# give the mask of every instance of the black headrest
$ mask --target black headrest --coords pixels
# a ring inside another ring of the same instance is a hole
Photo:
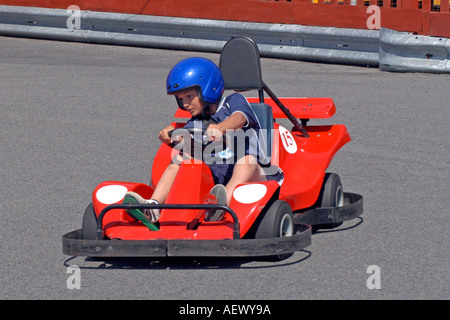
[[[230,39],[222,49],[219,66],[224,78],[225,85],[225,89],[236,90],[258,90],[262,89],[262,79],[259,50],[256,44],[251,39],[242,37]]]

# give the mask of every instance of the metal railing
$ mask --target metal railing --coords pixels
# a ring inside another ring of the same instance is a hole
[[[372,13],[367,11],[368,7],[378,6],[381,17],[381,27],[398,31],[411,32],[424,35],[437,36],[450,38],[450,12],[449,0],[286,0],[242,0],[238,1],[220,0],[199,0],[192,2],[186,7],[186,0],[154,0],[150,1],[146,0],[125,1],[121,0],[83,0],[77,4],[77,0],[0,0],[0,5],[26,6],[65,9],[71,5],[78,5],[83,11],[94,11],[150,15],[172,17],[251,22],[292,24],[314,26],[363,29],[367,28],[367,20],[372,18]]]
[[[264,23],[208,19],[202,19],[80,10],[77,6],[64,9],[54,9],[0,5],[0,35],[74,41],[91,43],[112,44],[158,48],[213,52],[219,53],[224,45],[231,37],[242,36],[252,38],[258,45],[261,56],[296,60],[380,67],[380,69],[390,71],[413,71],[443,73],[450,73],[450,40],[445,37],[431,37],[420,35],[416,32],[398,32],[396,28],[373,28],[369,30],[365,19],[365,28],[354,28],[318,27],[294,24]],[[392,14],[400,24],[405,24],[398,12],[406,12],[420,18],[423,12],[414,6],[419,2],[410,0],[397,0],[396,5],[414,5],[412,10],[398,11],[394,8],[384,8],[386,15]],[[313,4],[309,2],[309,6],[333,9],[344,7],[361,11],[372,7],[344,5]],[[424,29],[450,32],[450,28],[442,28],[437,24],[425,24],[419,21],[413,21],[420,30]],[[426,12],[429,17],[444,17],[439,20],[444,26],[450,22],[450,12]],[[299,0],[292,0],[292,2],[278,2],[290,5],[304,3]],[[449,0],[439,0],[440,7],[447,6]],[[431,0],[426,0],[428,4],[431,9]],[[386,20],[382,14],[381,21]],[[361,5],[363,0],[357,0]]]

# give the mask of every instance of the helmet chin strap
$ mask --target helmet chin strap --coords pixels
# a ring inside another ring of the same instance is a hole
[[[204,109],[203,107],[202,118],[205,120],[209,120],[211,117],[211,109],[210,111],[211,106],[209,104],[205,104]]]
[[[214,104],[206,102],[202,100],[202,102],[204,105],[204,106],[201,117],[206,120],[210,120],[211,119],[211,115],[215,113],[217,110],[217,104]]]
[[[207,104],[206,103],[202,113],[201,118],[203,125],[203,126],[205,129],[211,124],[215,124],[218,122],[211,117],[211,113],[210,107],[211,109],[211,105]]]

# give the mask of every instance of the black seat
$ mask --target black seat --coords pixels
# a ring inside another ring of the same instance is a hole
[[[260,61],[260,55],[257,45],[251,39],[242,37],[230,39],[222,49],[219,66],[222,73],[226,90],[244,91],[251,90],[258,90],[260,102],[250,104],[259,122],[264,134],[263,136],[265,145],[264,147],[267,155],[268,165],[270,165],[270,160],[272,152],[273,130],[273,122],[274,124],[272,109],[270,106],[264,103],[264,93]]]

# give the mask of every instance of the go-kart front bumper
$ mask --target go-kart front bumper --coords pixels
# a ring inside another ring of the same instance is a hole
[[[188,257],[192,256],[201,257],[255,257],[281,255],[291,254],[295,252],[303,249],[311,244],[311,227],[306,225],[296,224],[297,233],[292,236],[279,238],[253,239],[234,239],[212,240],[185,240],[183,239],[165,240],[83,240],[81,230],[76,230],[66,234],[63,237],[63,253],[67,255],[78,256],[101,257]]]
[[[81,229],[70,232],[62,237],[63,253],[67,255],[97,257],[225,257],[248,257],[279,256],[288,255],[308,247],[311,243],[311,226],[337,223],[359,217],[363,211],[363,196],[352,193],[344,193],[344,207],[316,208],[294,215],[294,223],[295,231],[293,236],[276,238],[252,239],[241,239],[239,233],[239,222],[235,213],[226,206],[210,206],[228,211],[233,217],[235,225],[235,231],[232,239],[208,240],[176,239],[128,240],[114,240],[104,239],[101,227],[102,219],[98,220],[98,239],[83,239]],[[98,217],[103,218],[107,211],[116,208],[124,208],[124,205],[111,205]],[[184,207],[199,208],[204,208],[204,205],[196,206],[187,205]],[[137,208],[143,205],[126,205],[127,208]],[[170,205],[159,205],[163,208]]]

